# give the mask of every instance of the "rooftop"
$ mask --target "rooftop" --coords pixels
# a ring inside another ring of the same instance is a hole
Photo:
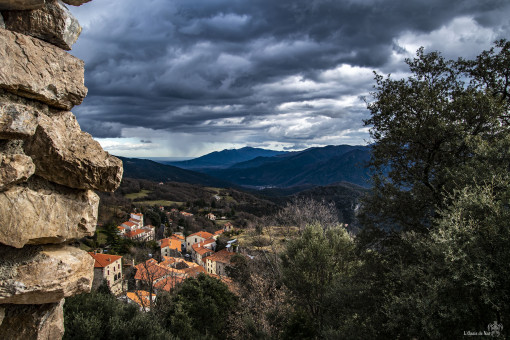
[[[210,238],[213,236],[211,233],[204,231],[199,231],[201,232],[197,232],[190,235],[187,237],[201,237],[205,239],[209,239]]]
[[[103,254],[91,252],[89,252],[89,256],[90,254],[95,260],[94,267],[97,268],[103,268],[117,260],[122,258],[122,256],[115,255]]]

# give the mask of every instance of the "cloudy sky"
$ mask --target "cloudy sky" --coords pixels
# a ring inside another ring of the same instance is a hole
[[[421,45],[428,51],[439,50],[448,58],[474,57],[498,38],[510,37],[510,1],[506,0],[119,0],[94,0],[71,10],[83,26],[83,33],[71,52],[86,62],[86,83],[89,93],[83,104],[73,110],[84,130],[92,134],[107,150],[116,155],[136,157],[193,157],[217,150],[247,146],[286,150],[297,150],[312,146],[347,144],[366,144],[369,140],[368,129],[362,124],[368,113],[361,97],[373,89],[373,70],[400,78],[406,75],[405,58],[412,57]]]

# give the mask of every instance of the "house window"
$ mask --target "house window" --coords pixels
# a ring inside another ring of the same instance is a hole
[[[107,270],[107,275],[109,275],[109,270]]]
[[[197,238],[195,238],[195,244],[197,242]]]
[[[113,269],[114,273],[116,270],[116,268],[114,266]]]

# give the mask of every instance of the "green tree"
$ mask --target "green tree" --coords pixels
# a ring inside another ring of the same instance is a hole
[[[500,192],[501,185],[509,188],[508,178],[503,180],[500,176],[491,183],[464,188],[456,192],[449,198],[450,204],[444,209],[439,211],[435,225],[427,236],[410,230],[399,234],[400,242],[398,250],[393,252],[393,256],[401,258],[390,265],[385,277],[392,283],[387,288],[385,297],[379,307],[386,316],[386,331],[394,337],[410,338],[419,336],[431,339],[458,338],[466,331],[476,331],[487,330],[487,326],[495,321],[506,326],[510,321],[510,289],[506,285],[510,272],[508,262],[510,258],[510,232],[507,221],[510,216],[509,201],[510,191]],[[403,255],[414,258],[414,261],[402,261]],[[508,331],[504,329],[508,338]]]
[[[64,339],[82,340],[97,339],[157,339],[166,340],[175,338],[168,331],[164,329],[157,318],[153,314],[140,312],[137,305],[130,304],[117,300],[113,295],[96,292],[92,292],[89,294],[82,294],[66,299],[64,306],[64,322],[65,330]]]
[[[289,242],[285,251],[281,256],[282,274],[284,285],[289,289],[291,302],[296,311],[290,318],[287,331],[287,337],[308,337],[312,335],[319,336],[324,328],[327,315],[331,311],[328,307],[328,301],[333,293],[331,289],[336,282],[351,274],[356,264],[353,257],[354,243],[344,228],[329,228],[325,230],[319,224],[306,226],[301,236]],[[304,318],[308,321],[303,323]]]
[[[449,203],[443,196],[472,183],[474,175],[488,180],[495,171],[509,166],[507,154],[497,157],[498,169],[491,168],[475,150],[480,143],[498,144],[508,133],[508,103],[507,99],[510,55],[508,42],[499,41],[495,49],[483,53],[475,61],[445,60],[438,52],[424,53],[423,48],[418,51],[416,58],[407,61],[412,75],[407,79],[396,80],[376,74],[376,89],[372,95],[373,101],[367,104],[372,116],[364,123],[371,128],[371,136],[374,142],[370,164],[374,174],[372,194],[364,201],[363,224],[395,229],[425,230],[430,227],[438,209]],[[487,171],[473,173],[485,165]]]
[[[362,218],[365,228],[356,240],[361,265],[352,277],[353,292],[349,298],[362,299],[364,306],[353,304],[343,320],[353,319],[353,323],[344,326],[353,330],[355,322],[364,324],[366,334],[357,338],[458,338],[466,331],[487,330],[487,325],[495,321],[506,326],[508,319],[509,292],[504,284],[508,277],[508,233],[507,218],[509,202],[510,137],[508,125],[509,111],[510,43],[499,40],[493,49],[483,52],[474,60],[446,60],[437,52],[425,54],[421,48],[414,60],[408,60],[412,76],[404,80],[395,80],[376,75],[377,87],[369,107],[373,116],[365,123],[372,126],[371,133],[375,142],[371,162],[374,188],[363,204]]]
[[[172,294],[170,305],[164,317],[166,321],[166,325],[178,336],[182,339],[194,339],[206,337],[217,339],[223,339],[228,317],[237,306],[237,297],[230,291],[226,285],[219,280],[204,274],[200,274],[195,278],[187,278]]]

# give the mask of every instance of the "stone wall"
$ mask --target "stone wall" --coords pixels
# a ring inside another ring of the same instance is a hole
[[[122,164],[120,160],[108,154],[88,133],[82,132],[71,109],[82,102],[87,92],[84,82],[84,63],[67,52],[78,38],[82,28],[64,4],[79,6],[88,0],[0,0],[0,339],[60,339],[63,334],[63,306],[65,297],[90,291],[93,278],[93,259],[87,253],[68,244],[74,239],[93,235],[96,227],[99,199],[95,191],[113,191],[119,186],[122,176]]]

